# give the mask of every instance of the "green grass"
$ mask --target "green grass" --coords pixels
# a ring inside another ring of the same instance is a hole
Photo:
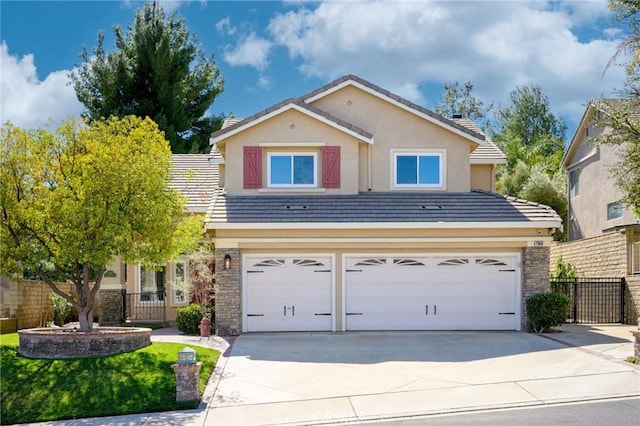
[[[17,333],[0,335],[0,424],[7,424],[117,415],[171,410],[197,408],[199,401],[180,403],[175,402],[176,382],[171,366],[178,359],[178,352],[184,348],[185,344],[155,342],[146,348],[110,356],[63,360],[30,359],[17,354],[19,340]],[[187,344],[196,351],[197,360],[203,363],[200,375],[200,390],[203,391],[219,357],[219,351]]]

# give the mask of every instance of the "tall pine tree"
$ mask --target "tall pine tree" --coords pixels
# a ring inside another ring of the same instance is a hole
[[[209,148],[209,135],[221,126],[222,118],[214,116],[205,117],[205,113],[223,89],[223,79],[213,57],[205,57],[203,50],[198,46],[194,36],[190,35],[183,17],[178,16],[175,12],[166,17],[162,6],[154,1],[137,10],[133,26],[129,26],[126,33],[119,27],[114,27],[115,49],[109,53],[104,50],[104,32],[99,32],[97,44],[90,54],[85,48],[81,54],[82,64],[70,74],[78,99],[86,108],[85,116],[91,120],[119,116],[133,115],[152,118],[164,132],[173,153],[206,152]]]

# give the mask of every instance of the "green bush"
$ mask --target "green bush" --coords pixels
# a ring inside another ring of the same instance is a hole
[[[56,326],[60,326],[60,327],[64,325],[65,320],[71,311],[72,304],[62,297],[56,294],[50,295],[50,299],[53,305],[53,322]]]
[[[543,332],[551,327],[557,326],[563,324],[567,319],[571,305],[571,299],[567,296],[563,294],[551,292],[552,293],[542,293],[534,295],[526,299],[526,313],[533,331],[539,333]]]
[[[177,328],[181,331],[187,334],[200,334],[199,328],[200,322],[203,316],[200,306],[197,304],[190,304],[189,306],[178,308],[176,314],[176,318]]]

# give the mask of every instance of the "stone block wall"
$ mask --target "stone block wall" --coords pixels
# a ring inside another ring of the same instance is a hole
[[[114,289],[101,289],[99,292],[99,296],[101,303],[101,307],[99,319],[99,324],[109,326],[118,326],[122,324],[124,316],[124,295],[126,291],[125,289],[116,290]]]
[[[530,326],[526,313],[525,302],[527,298],[535,294],[547,292],[550,286],[549,275],[549,263],[550,251],[549,247],[543,246],[541,247],[526,247],[523,249],[522,264],[522,302],[521,306],[522,318],[521,322],[522,330],[529,330]]]
[[[221,335],[237,335],[241,333],[242,329],[242,313],[241,290],[242,269],[240,249],[217,249],[215,253],[216,269],[216,279],[217,289],[215,297],[215,322],[216,334]],[[231,267],[227,270],[224,269],[224,258],[227,253],[231,256]]]
[[[561,257],[563,261],[568,262],[576,266],[579,276],[590,277],[623,277],[627,275],[627,235],[623,232],[615,231],[591,238],[564,243],[556,243],[551,246],[550,265],[552,273],[556,260]]]

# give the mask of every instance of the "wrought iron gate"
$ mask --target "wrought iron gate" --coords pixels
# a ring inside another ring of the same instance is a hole
[[[625,304],[626,282],[625,278],[574,278],[570,279],[551,280],[551,291],[561,293],[570,297],[572,301],[572,308],[567,322],[580,323],[625,323]]]
[[[125,322],[166,322],[166,293],[162,292],[145,292],[143,293],[127,293],[123,295],[124,299],[124,318]]]

